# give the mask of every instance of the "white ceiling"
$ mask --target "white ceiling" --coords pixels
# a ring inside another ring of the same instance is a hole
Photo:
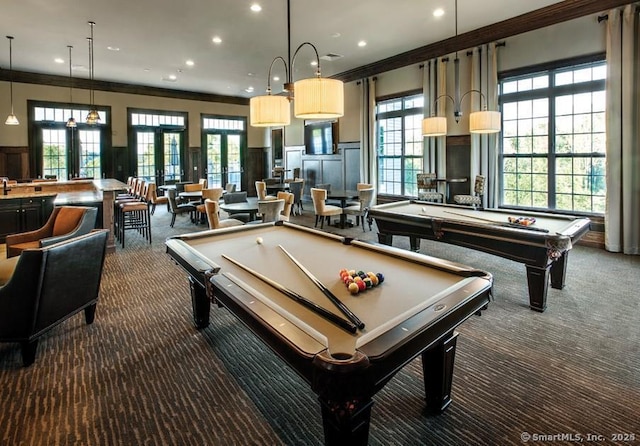
[[[15,0],[3,2],[0,23],[3,34],[13,36],[13,69],[22,71],[69,76],[68,45],[72,45],[73,77],[88,77],[88,51],[89,20],[96,22],[94,30],[94,69],[95,79],[232,96],[249,97],[264,93],[269,66],[276,55],[287,59],[287,0]],[[291,0],[291,51],[304,41],[313,42],[321,56],[331,53],[344,56],[332,61],[321,61],[322,75],[330,76],[455,36],[455,0]],[[552,0],[458,0],[458,34],[460,34],[560,2]],[[311,76],[314,72],[309,63],[314,57],[312,48],[306,45],[296,58],[294,80]],[[0,49],[0,67],[7,69],[9,64],[9,44],[5,38]],[[273,74],[285,78],[283,64],[275,63]],[[446,14],[438,19],[432,16],[435,8],[442,8]],[[259,3],[263,10],[256,14],[249,9],[252,3]],[[212,42],[213,36],[221,36],[222,43],[217,45]],[[192,68],[185,64],[187,58],[196,62]],[[273,83],[274,93],[281,88],[278,81]],[[356,44],[364,39],[368,44],[362,48]],[[166,81],[172,73],[177,77],[175,81]],[[64,59],[62,65],[53,61],[58,57]],[[251,86],[255,88],[252,94],[244,90]],[[120,48],[113,52],[108,47]]]

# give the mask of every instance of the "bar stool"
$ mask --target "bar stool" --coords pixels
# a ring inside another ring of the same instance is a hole
[[[123,248],[125,247],[125,232],[128,230],[136,230],[151,243],[152,242],[151,227],[150,208],[149,204],[143,201],[132,201],[128,202],[124,202],[119,205],[118,222],[116,234]]]

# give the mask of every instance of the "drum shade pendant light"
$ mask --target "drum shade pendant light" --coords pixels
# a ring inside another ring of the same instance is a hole
[[[88,114],[87,113],[86,123],[90,125],[97,125],[100,121],[100,117],[98,112],[95,107],[94,94],[94,34],[94,30],[95,22],[89,21],[88,23],[90,26],[90,36],[91,37],[87,38],[89,45],[89,63],[90,85],[90,110]]]
[[[69,45],[68,47],[69,51],[69,74],[70,86],[69,90],[70,95],[71,115],[66,123],[66,127],[71,128],[77,128],[77,123],[73,116],[73,89],[72,66],[72,49],[73,47]]]
[[[487,103],[486,98],[481,91],[474,89],[468,91],[460,97],[459,70],[459,61],[457,51],[454,63],[454,77],[455,98],[447,94],[437,97],[433,103],[431,109],[431,116],[423,120],[422,125],[422,130],[423,136],[443,136],[447,134],[447,121],[446,117],[435,115],[437,102],[443,98],[447,98],[451,100],[454,105],[454,117],[457,123],[462,115],[461,108],[461,101],[468,95],[474,92],[480,94],[482,110],[470,113],[469,120],[469,129],[470,133],[488,134],[501,132],[501,116],[500,112],[487,110]],[[457,0],[455,2],[455,35],[457,38],[458,32]]]
[[[14,113],[13,102],[13,84],[12,79],[13,81],[12,60],[12,40],[15,38],[12,36],[6,36],[9,41],[9,47],[10,67],[9,72],[10,70],[10,94],[11,112],[8,116],[5,122],[6,125],[19,125],[19,122],[17,118]]]
[[[291,59],[291,37],[290,0],[287,0],[287,26],[288,56],[287,60],[279,56],[273,59],[269,69],[266,95],[250,98],[250,124],[256,127],[285,126],[290,124],[290,102],[294,100],[294,113],[297,118],[308,119],[335,119],[344,115],[344,84],[338,80],[321,77],[320,60],[317,49],[311,42],[305,42],[299,45]],[[316,77],[293,82],[293,69],[296,57],[301,48],[306,45],[311,46],[315,53],[317,66]],[[271,72],[276,61],[282,61],[285,67],[286,79],[284,86],[285,95],[272,95],[271,82]]]

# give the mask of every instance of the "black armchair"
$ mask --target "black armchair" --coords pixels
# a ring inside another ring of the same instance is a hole
[[[16,263],[13,258],[4,261],[15,262],[15,268],[7,283],[0,287],[0,342],[17,342],[21,343],[23,364],[28,367],[35,361],[36,351],[39,337],[49,330],[84,309],[86,323],[91,324],[94,320],[106,250],[106,245],[108,230],[97,230],[90,233],[46,247],[23,250]]]

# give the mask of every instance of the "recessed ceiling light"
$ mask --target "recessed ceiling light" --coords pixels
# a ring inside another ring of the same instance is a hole
[[[433,16],[437,18],[443,16],[445,12],[444,11],[442,8],[438,8],[433,11]]]
[[[117,52],[121,50],[119,49],[121,48],[112,46],[107,46],[107,49],[111,51]]]
[[[169,79],[172,80],[176,80],[177,78],[177,76],[173,74],[171,74],[170,76],[169,74]]]
[[[218,44],[219,44],[223,41],[222,40],[219,36],[215,36],[212,38],[212,42]]]
[[[144,68],[145,73],[146,72],[150,72],[152,70],[149,68]]]
[[[244,90],[248,93],[252,93],[254,91],[254,87],[252,86],[250,86]]]
[[[317,66],[317,64],[318,64],[316,60],[314,60],[310,62],[310,65],[313,66]]]
[[[361,47],[365,47],[367,44],[367,42],[363,40],[362,40],[358,42],[358,46]]]
[[[280,77],[278,76],[274,76],[273,79],[273,81],[279,81],[280,79]]]
[[[189,59],[188,61],[187,59],[185,63],[186,65],[191,67],[195,65],[194,61]]]
[[[62,64],[65,62],[64,59],[60,58],[55,58],[54,61],[55,63]]]
[[[341,33],[337,32],[333,34],[332,33],[331,37],[336,38],[337,38],[341,37]]]
[[[254,12],[259,12],[263,9],[262,8],[259,4],[255,3],[253,4],[252,4],[250,9]]]

